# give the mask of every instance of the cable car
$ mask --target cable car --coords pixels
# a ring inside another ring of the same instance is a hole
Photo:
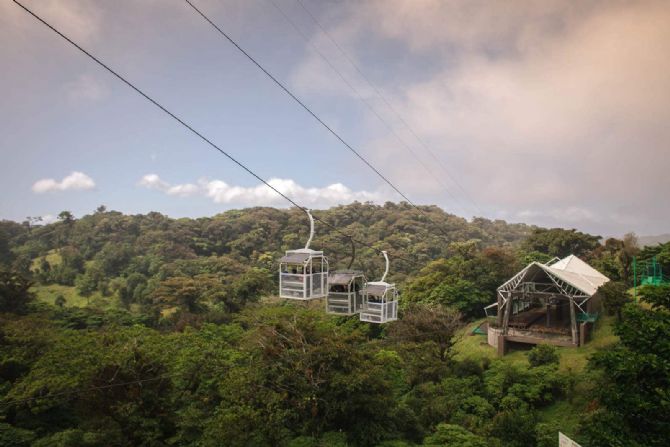
[[[326,300],[326,312],[330,314],[343,315],[349,316],[359,313],[362,307],[363,299],[363,291],[366,281],[365,275],[360,271],[351,269],[355,256],[355,245],[353,240],[351,240],[352,252],[352,256],[347,268],[343,270],[337,270],[329,274],[328,285],[328,294]]]
[[[326,297],[328,289],[328,261],[322,251],[316,251],[309,248],[314,235],[314,220],[309,210],[305,210],[310,220],[310,235],[304,249],[288,250],[280,260],[279,275],[279,296],[283,298],[306,301]]]
[[[380,281],[371,282],[367,282],[363,290],[363,303],[360,315],[360,321],[364,321],[374,323],[384,323],[397,320],[398,302],[398,293],[395,284],[391,284],[384,281],[389,271],[389,260],[386,251],[382,251],[386,262],[386,269]]]
[[[363,291],[366,281],[364,274],[360,271],[352,270],[338,270],[329,275],[328,286],[328,293],[326,301],[326,312],[330,314],[346,315],[350,316],[360,312],[363,304]]]

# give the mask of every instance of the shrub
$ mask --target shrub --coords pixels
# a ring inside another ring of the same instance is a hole
[[[541,344],[534,347],[528,354],[528,359],[531,367],[536,367],[544,365],[558,365],[560,360],[560,356],[558,352],[556,347],[546,344]]]

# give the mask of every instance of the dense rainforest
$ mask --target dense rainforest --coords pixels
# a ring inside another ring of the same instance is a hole
[[[302,210],[262,208],[229,211],[210,218],[172,219],[158,213],[127,215],[100,207],[81,219],[62,211],[57,223],[43,225],[34,217],[21,223],[0,221],[0,445],[15,446],[369,446],[555,446],[559,429],[586,446],[665,446],[670,426],[670,286],[638,288],[639,304],[631,297],[633,255],[639,260],[655,258],[669,272],[670,244],[638,248],[634,235],[606,240],[574,230],[546,229],[479,218],[468,221],[433,207],[423,207],[420,215],[408,204],[353,204],[314,212],[315,216],[342,231],[337,233],[318,223],[312,247],[326,251],[332,269],[346,267],[353,256],[348,233],[369,246],[357,245],[353,265],[375,280],[383,272],[383,260],[375,250],[388,250],[391,258],[390,279],[400,287],[400,321],[381,326],[325,314],[322,302],[294,303],[275,298],[277,262],[285,250],[303,247],[310,228]],[[612,279],[603,292],[607,314],[600,318],[591,347],[559,349],[543,345],[498,358],[482,337],[470,333],[484,319],[483,307],[495,300],[495,288],[531,260],[545,261],[570,254],[578,255]]]

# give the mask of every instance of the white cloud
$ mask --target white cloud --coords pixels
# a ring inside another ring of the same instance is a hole
[[[558,0],[493,3],[483,0],[469,2],[426,0],[419,7],[409,0],[374,0],[361,5],[326,8],[332,33],[356,60],[360,53],[364,71],[374,74],[374,62],[383,63],[387,53],[398,59],[429,60],[397,82],[393,77],[376,76],[383,92],[397,92],[389,101],[438,156],[489,216],[504,214],[511,218],[529,219],[551,225],[577,225],[592,229],[615,228],[620,232],[644,222],[649,226],[667,225],[670,208],[658,206],[658,196],[648,192],[670,190],[669,164],[670,120],[670,26],[670,4],[666,0],[565,2]],[[407,194],[424,196],[440,188],[388,134],[369,140],[363,150],[393,179],[403,179]],[[302,64],[298,64],[292,80],[304,90],[332,73],[319,65],[312,54],[307,54]]]
[[[201,191],[200,187],[194,184],[186,183],[188,184],[180,184],[169,187],[166,192],[168,195],[172,195],[182,197],[188,197],[197,194]]]
[[[34,183],[32,187],[33,192],[40,194],[49,192],[62,191],[74,191],[89,190],[95,188],[95,183],[93,179],[82,172],[75,171],[63,178],[60,182],[52,178],[41,179]]]
[[[51,214],[47,214],[43,216],[41,216],[42,220],[41,219],[40,224],[46,225],[49,224],[56,222],[58,220],[57,216]]]
[[[169,184],[161,180],[157,174],[147,174],[142,177],[138,183],[138,185],[147,188],[161,191],[165,191],[169,188]]]
[[[27,6],[34,10],[57,28],[64,30],[66,34],[79,43],[89,43],[97,38],[100,33],[102,18],[102,11],[95,2],[76,0],[42,0],[35,5],[29,4]],[[35,25],[25,18],[27,13],[14,4],[3,2],[0,6],[0,15],[9,17],[13,26],[23,30],[30,29]]]
[[[110,91],[106,84],[105,84],[94,76],[87,74],[82,74],[74,81],[65,86],[66,92],[71,101],[97,101],[105,98],[109,96]]]
[[[231,185],[221,180],[211,180],[201,179],[197,184],[189,183],[172,185],[164,181],[157,174],[147,174],[139,181],[137,185],[150,189],[157,190],[172,196],[187,197],[197,195],[209,198],[215,203],[248,206],[288,206],[288,202],[265,184],[249,187]],[[354,191],[339,182],[321,188],[317,187],[308,188],[300,185],[293,180],[287,179],[272,178],[267,182],[279,191],[302,205],[309,206],[331,206],[349,203],[355,201],[366,201],[381,202],[384,197],[380,192]]]

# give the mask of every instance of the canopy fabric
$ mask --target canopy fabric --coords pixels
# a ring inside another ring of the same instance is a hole
[[[597,289],[610,280],[598,271],[574,255],[570,255],[565,258],[547,267],[557,276],[590,296],[596,293]]]
[[[279,260],[283,263],[296,264],[303,264],[312,256],[308,253],[297,253],[288,253]]]
[[[331,285],[348,285],[356,276],[360,276],[362,274],[359,272],[353,272],[355,271],[347,272],[341,272],[334,272],[329,276],[328,283]]]
[[[295,250],[288,250],[285,255],[279,261],[283,263],[298,264],[303,264],[312,257],[316,258],[323,257],[323,252],[309,249],[299,249]]]
[[[365,290],[367,294],[375,296],[383,296],[386,292],[388,290],[392,288],[392,285],[384,282],[368,282],[365,287]]]
[[[571,255],[550,265],[546,265],[538,262],[534,262],[530,264],[511,279],[498,288],[501,290],[510,290],[506,286],[512,283],[516,280],[517,285],[529,281],[533,281],[541,271],[545,273],[561,280],[570,285],[589,297],[594,295],[599,287],[609,281],[608,278],[580,259],[573,255]]]

